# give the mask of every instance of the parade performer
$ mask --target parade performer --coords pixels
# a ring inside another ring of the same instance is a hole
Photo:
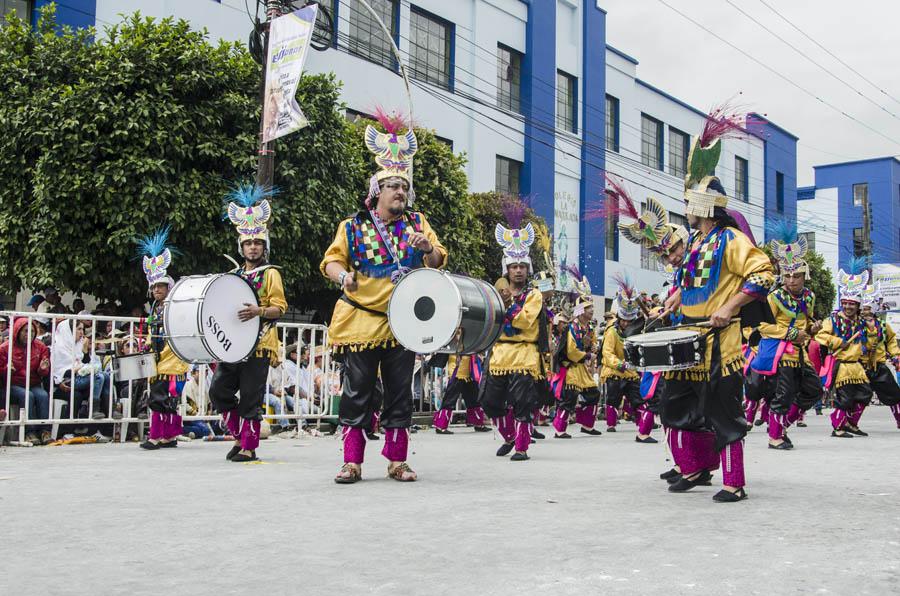
[[[865,270],[857,271],[854,261],[850,268],[853,273],[848,273],[841,269],[838,278],[840,309],[822,322],[822,327],[814,339],[831,353],[825,359],[824,369],[825,387],[835,389],[834,410],[831,416],[833,437],[850,438],[854,435],[867,436],[858,426],[859,419],[872,397],[872,390],[861,361],[867,354],[869,347],[869,331],[875,332],[874,322],[866,323],[859,315],[862,294],[869,279],[869,272]]]
[[[502,331],[488,358],[487,374],[482,391],[482,406],[505,442],[497,451],[497,456],[505,456],[515,449],[512,461],[524,461],[529,459],[527,452],[531,439],[533,411],[538,403],[537,384],[543,377],[541,357],[538,347],[541,326],[540,322],[543,305],[542,295],[538,289],[529,287],[528,278],[532,271],[529,249],[535,238],[534,228],[531,223],[521,226],[523,213],[507,212],[508,228],[499,223],[495,226],[495,237],[503,250],[502,269],[505,276],[496,282],[506,308]]]
[[[139,445],[145,450],[154,450],[177,447],[177,437],[182,434],[182,419],[179,413],[179,399],[191,366],[177,357],[164,337],[163,322],[164,303],[174,284],[173,278],[166,273],[171,264],[173,249],[167,244],[170,228],[166,226],[138,240],[139,254],[142,259],[142,268],[147,280],[150,294],[153,300],[147,321],[150,347],[157,357],[156,376],[148,380],[150,396],[149,400],[150,420],[148,439]]]
[[[862,315],[867,321],[871,321],[875,327],[875,345],[869,349],[867,355],[862,361],[872,390],[883,405],[889,406],[899,425],[898,412],[900,408],[900,387],[894,374],[886,365],[889,357],[895,369],[900,371],[900,347],[897,342],[895,332],[889,324],[881,318],[884,311],[882,294],[879,286],[870,283],[863,292],[862,299]]]
[[[466,424],[472,426],[475,432],[487,432],[491,429],[485,425],[485,415],[478,403],[478,389],[481,378],[481,358],[477,355],[453,355],[449,357],[446,368],[452,372],[441,402],[441,408],[435,411],[433,421],[436,433],[440,435],[450,435],[455,434],[448,429],[455,407],[461,398],[466,406]]]
[[[634,410],[638,428],[637,443],[657,443],[650,435],[653,427],[654,417],[641,393],[641,376],[634,370],[628,368],[625,360],[624,341],[629,332],[629,328],[635,329],[635,323],[643,320],[639,296],[625,277],[619,275],[614,277],[619,287],[615,300],[616,320],[605,332],[602,342],[602,366],[600,376],[601,382],[605,384],[607,404],[607,425],[614,429],[616,424],[615,411],[623,399]]]
[[[713,175],[721,152],[721,138],[732,132],[744,133],[738,120],[719,109],[708,116],[704,129],[694,142],[689,155],[685,187],[686,213],[692,229],[686,256],[676,274],[674,293],[665,301],[666,311],[673,312],[680,307],[685,323],[709,321],[710,329],[693,328],[705,337],[706,348],[702,364],[686,370],[666,372],[666,402],[662,413],[664,425],[678,431],[682,477],[668,488],[673,492],[683,492],[710,480],[712,470],[723,467],[723,489],[712,498],[719,502],[735,502],[746,498],[743,458],[743,439],[746,433],[746,424],[741,406],[742,380],[741,324],[733,319],[747,304],[764,300],[774,280],[773,268],[765,254],[740,230],[734,217],[726,210],[728,198],[720,181]],[[669,263],[675,265],[677,256],[669,253]]]
[[[810,365],[805,355],[807,342],[822,326],[813,321],[815,294],[803,285],[809,274],[809,268],[804,258],[808,249],[806,238],[797,234],[796,224],[785,220],[772,220],[767,226],[772,238],[769,245],[778,265],[781,285],[768,295],[767,302],[774,322],[761,322],[759,326],[760,339],[757,352],[750,365],[751,370],[761,376],[775,379],[768,397],[769,410],[768,427],[769,448],[781,450],[794,448],[787,436],[786,432],[790,425],[798,421],[802,413],[813,406],[822,394],[821,383],[817,373]]]
[[[343,361],[344,379],[338,420],[342,426],[344,463],[334,480],[341,485],[360,481],[366,443],[365,431],[371,428],[377,398],[376,383],[380,375],[383,386],[383,403],[380,421],[385,441],[381,454],[388,460],[388,476],[398,481],[415,481],[417,476],[407,463],[409,431],[412,421],[412,385],[415,355],[398,344],[390,329],[386,312],[395,285],[404,273],[422,267],[440,268],[446,264],[447,253],[423,214],[411,210],[415,198],[412,175],[413,157],[418,148],[415,135],[402,118],[385,114],[379,110],[378,119],[386,132],[381,132],[369,124],[365,131],[365,145],[374,155],[379,169],[370,179],[368,192],[361,210],[339,224],[333,241],[326,251],[320,265],[321,273],[339,285],[343,292],[336,304],[329,328],[328,340],[336,354]]]
[[[600,392],[589,365],[596,360],[595,345],[595,336],[593,328],[594,306],[589,283],[575,267],[572,272],[577,294],[573,312],[573,318],[560,340],[556,358],[558,370],[551,384],[558,396],[559,401],[553,423],[556,439],[572,439],[571,435],[566,432],[569,418],[574,412],[576,423],[581,426],[581,432],[593,436],[598,436],[602,434],[595,426],[600,399]]]
[[[231,272],[241,276],[256,290],[260,306],[245,304],[237,313],[239,319],[244,322],[259,316],[263,322],[255,353],[241,363],[218,363],[209,388],[210,400],[216,411],[222,415],[224,423],[236,442],[225,458],[237,463],[257,460],[256,450],[260,439],[260,431],[269,367],[279,365],[279,340],[275,324],[288,308],[284,292],[282,277],[277,268],[269,263],[270,243],[268,224],[272,210],[268,200],[274,193],[272,189],[263,188],[254,184],[238,185],[226,197],[226,215],[238,231],[238,251],[245,263]]]

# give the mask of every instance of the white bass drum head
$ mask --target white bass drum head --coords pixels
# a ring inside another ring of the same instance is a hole
[[[237,314],[240,309],[244,308],[244,303],[259,306],[258,296],[247,281],[235,274],[222,274],[212,281],[206,290],[200,315],[200,321],[207,350],[216,361],[230,363],[240,362],[252,354],[255,350],[262,322],[257,316],[245,322],[240,321]]]
[[[437,352],[453,340],[461,321],[461,298],[459,292],[448,276],[438,270],[423,268],[415,271],[403,277],[394,289],[387,311],[389,323],[392,333],[399,343],[412,352],[426,354]]]

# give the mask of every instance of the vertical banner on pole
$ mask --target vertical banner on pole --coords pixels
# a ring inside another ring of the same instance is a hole
[[[295,99],[296,89],[303,70],[318,12],[318,4],[313,4],[307,7],[272,20],[270,24],[266,70],[266,81],[263,110],[263,142],[266,143],[301,129],[309,124]]]

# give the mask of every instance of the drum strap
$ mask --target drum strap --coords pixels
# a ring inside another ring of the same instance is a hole
[[[346,294],[342,294],[339,299],[349,304],[355,308],[362,310],[369,313],[384,317],[387,317],[387,313],[369,308],[364,306],[350,298]]]

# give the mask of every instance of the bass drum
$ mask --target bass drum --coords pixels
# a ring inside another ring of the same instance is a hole
[[[259,305],[257,294],[247,281],[237,274],[225,273],[205,276],[191,276],[182,278],[174,285],[165,302],[163,320],[165,335],[170,347],[180,359],[192,363],[209,363],[216,362],[235,363],[244,360],[254,352],[259,338],[262,322],[258,316],[242,323],[237,314],[244,304]]]
[[[391,331],[398,342],[410,351],[421,354],[442,353],[474,354],[487,350],[498,338],[501,333],[505,310],[500,295],[492,285],[476,279],[444,272],[439,270],[422,268],[414,271],[401,279],[394,289],[389,304],[387,314]]]

